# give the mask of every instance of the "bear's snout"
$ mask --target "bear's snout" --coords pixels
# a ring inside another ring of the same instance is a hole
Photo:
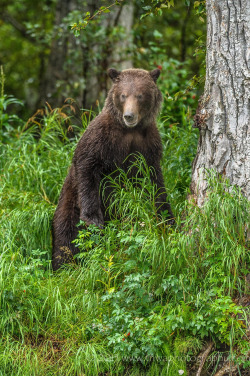
[[[134,97],[129,97],[126,101],[123,108],[123,119],[125,123],[126,126],[131,128],[136,126],[140,120],[138,110],[138,106],[137,102]]]
[[[131,112],[126,112],[123,114],[123,118],[126,126],[130,128],[134,127],[138,124],[139,120],[139,117],[137,113],[137,115]]]
[[[125,119],[128,123],[132,123],[134,120],[134,113],[130,112],[125,112],[123,116],[124,116],[124,121]]]

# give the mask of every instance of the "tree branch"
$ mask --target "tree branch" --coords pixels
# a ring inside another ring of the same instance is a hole
[[[202,369],[207,358],[209,354],[212,349],[213,345],[213,342],[210,342],[208,345],[208,346],[204,352],[202,354],[200,364],[198,370],[196,374],[196,376],[200,376]]]
[[[32,37],[27,31],[27,29],[6,11],[3,11],[0,17],[3,21],[12,25],[24,38],[29,40],[32,44],[33,43],[37,42],[36,38]]]

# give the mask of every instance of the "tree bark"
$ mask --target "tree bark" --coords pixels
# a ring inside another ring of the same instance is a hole
[[[65,97],[65,93],[63,92],[63,88],[68,79],[68,73],[65,67],[66,60],[68,55],[68,50],[69,38],[72,45],[74,42],[74,37],[66,33],[58,37],[57,33],[62,24],[64,19],[72,10],[76,8],[76,0],[57,0],[54,25],[54,35],[52,41],[50,53],[43,82],[40,88],[40,98],[37,105],[43,105],[47,100],[52,108],[63,105]]]
[[[211,169],[228,178],[231,184],[239,186],[246,197],[250,200],[250,69],[250,11],[249,0],[207,0],[206,4],[207,10],[207,50],[206,61],[207,67],[204,94],[200,101],[195,118],[195,126],[200,129],[200,138],[196,157],[193,163],[193,167],[191,187],[191,192],[197,200],[198,205],[202,205],[206,196],[207,187],[206,170]]]
[[[38,105],[43,105],[47,100],[52,108],[62,106],[66,97],[73,97],[81,108],[88,109],[95,106],[97,101],[104,102],[108,89],[108,78],[106,75],[106,71],[109,67],[114,65],[120,69],[131,67],[132,63],[130,56],[127,52],[131,43],[131,32],[133,20],[133,1],[127,3],[112,7],[111,12],[99,19],[99,28],[103,30],[103,35],[95,36],[96,28],[86,41],[86,32],[90,30],[92,23],[87,26],[88,30],[83,30],[82,33],[83,38],[76,39],[72,33],[64,32],[56,33],[61,28],[65,28],[65,18],[73,10],[80,10],[83,14],[88,10],[92,16],[103,4],[102,0],[89,0],[82,2],[78,0],[57,0],[54,25],[55,33],[52,41],[50,54],[46,68],[45,78],[40,89],[40,97]],[[122,38],[118,41],[112,42],[112,31],[118,26],[123,28]],[[78,86],[79,81],[84,82]],[[82,70],[78,70],[82,64]],[[96,19],[98,23],[98,16]]]
[[[105,48],[97,43],[90,48],[95,52],[95,56],[100,56],[100,58],[98,59],[90,61],[83,59],[84,64],[83,71],[85,82],[85,89],[83,93],[83,97],[82,104],[83,108],[87,109],[95,106],[96,101],[103,102],[106,97],[111,84],[110,80],[107,75],[105,75],[108,68],[113,67],[121,70],[131,68],[133,64],[131,56],[128,52],[132,44],[132,36],[131,32],[133,24],[134,6],[132,1],[127,1],[126,4],[122,3],[121,5],[112,8],[110,13],[106,14],[104,19],[102,21],[102,26],[105,30],[102,37],[106,42]],[[91,15],[104,4],[99,0],[89,0],[88,9]],[[117,27],[121,27],[123,32],[119,41],[112,41],[110,37],[111,32]],[[89,51],[84,48],[83,51],[83,56],[87,56]]]

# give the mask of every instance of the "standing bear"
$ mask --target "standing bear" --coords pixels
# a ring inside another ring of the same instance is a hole
[[[144,157],[148,166],[152,166],[154,172],[151,177],[152,183],[156,184],[158,191],[156,202],[157,213],[168,210],[169,225],[174,223],[173,215],[170,205],[167,201],[167,197],[160,165],[160,161],[162,154],[162,145],[159,132],[156,126],[156,118],[162,102],[162,95],[156,84],[161,71],[157,69],[149,72],[141,69],[128,69],[121,72],[114,69],[109,69],[108,73],[113,82],[112,87],[109,92],[102,111],[89,125],[80,140],[75,151],[72,164],[63,186],[53,220],[53,245],[52,266],[55,271],[64,263],[68,262],[78,251],[72,242],[77,236],[78,232],[77,225],[81,219],[88,225],[93,224],[102,227],[108,218],[104,199],[99,189],[101,180],[119,168],[127,171],[129,167],[129,160],[128,156],[132,153],[141,153]]]

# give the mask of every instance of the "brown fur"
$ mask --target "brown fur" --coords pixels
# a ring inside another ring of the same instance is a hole
[[[160,92],[155,83],[160,73],[158,69],[151,72],[139,69],[131,69],[120,72],[110,68],[109,74],[113,81],[113,85],[108,94],[103,110],[89,125],[79,142],[74,153],[73,162],[63,186],[53,221],[53,256],[52,265],[54,270],[58,269],[63,263],[68,262],[78,251],[71,242],[76,238],[78,231],[76,225],[81,219],[88,224],[95,224],[101,227],[108,218],[105,214],[105,205],[99,192],[100,182],[104,176],[108,175],[120,167],[127,171],[129,164],[128,158],[125,162],[126,157],[132,153],[139,152],[144,156],[148,165],[153,167],[155,172],[151,179],[157,186],[160,193],[156,205],[159,212],[168,210],[170,223],[174,222],[172,212],[167,200],[160,163],[162,152],[162,146],[160,136],[156,124],[156,117],[161,105],[162,97]],[[138,122],[133,127],[129,127],[132,122]]]

